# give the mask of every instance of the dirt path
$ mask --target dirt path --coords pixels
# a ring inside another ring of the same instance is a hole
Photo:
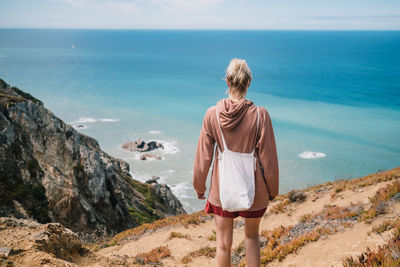
[[[78,265],[91,266],[101,266],[109,259],[113,259],[114,263],[119,260],[123,263],[128,263],[131,267],[137,254],[147,252],[154,248],[161,246],[167,246],[171,251],[171,257],[166,258],[162,261],[165,266],[216,266],[215,258],[200,257],[194,258],[192,262],[185,264],[181,263],[182,258],[191,252],[207,246],[216,247],[216,242],[208,240],[215,230],[214,221],[210,220],[199,225],[190,225],[186,228],[182,226],[174,227],[146,234],[137,240],[105,248],[96,252],[92,262],[87,259],[82,259]],[[321,239],[304,247],[298,251],[298,255],[290,255],[281,263],[272,262],[270,266],[298,266],[298,261],[303,266],[331,266],[338,263],[344,256],[359,254],[367,247],[374,247],[384,242],[375,235],[366,235],[372,226],[362,223],[358,223],[352,228],[348,228],[325,239]],[[300,204],[291,205],[285,214],[271,214],[263,218],[260,226],[260,230],[270,230],[281,225],[286,226],[295,225],[303,214],[317,213],[323,209],[326,204],[344,206],[359,202],[369,204],[369,197],[373,196],[379,188],[384,187],[388,182],[383,182],[354,191],[348,190],[339,193],[337,197],[331,200],[330,190],[321,192],[316,200],[312,201],[317,193],[308,191],[306,201]],[[233,249],[244,239],[244,227],[240,225],[241,218],[237,218],[238,226],[234,231]],[[188,238],[177,238],[169,239],[171,232],[177,232],[188,236]],[[275,202],[267,209],[270,211]]]

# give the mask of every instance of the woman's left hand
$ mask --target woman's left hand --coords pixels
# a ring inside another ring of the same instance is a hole
[[[200,193],[202,194],[196,192],[197,194],[197,198],[200,199],[204,200],[205,198],[204,193]]]

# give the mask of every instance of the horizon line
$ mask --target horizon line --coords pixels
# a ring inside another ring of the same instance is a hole
[[[125,31],[123,30],[129,31],[138,30],[142,31],[146,30],[163,31],[389,31],[393,32],[400,31],[400,27],[399,29],[293,29],[287,28],[289,29],[269,28],[264,29],[250,28],[212,28],[214,29],[208,28],[84,28],[62,27],[0,27],[0,30],[114,30]]]

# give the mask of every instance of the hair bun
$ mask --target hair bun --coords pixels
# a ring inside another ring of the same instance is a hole
[[[248,86],[249,86],[252,79],[252,74],[250,69],[247,64],[246,60],[235,58],[230,61],[230,63],[226,70],[226,80],[229,82],[231,91],[232,93],[242,97],[246,94]]]

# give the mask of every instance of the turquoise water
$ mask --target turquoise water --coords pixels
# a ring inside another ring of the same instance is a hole
[[[1,29],[0,34],[0,77],[10,84],[17,86],[42,100],[46,106],[67,123],[84,126],[79,131],[97,139],[105,151],[130,163],[132,175],[141,182],[156,174],[173,189],[188,211],[200,210],[206,203],[196,199],[192,186],[192,164],[203,116],[207,108],[225,96],[226,86],[222,79],[229,60],[234,57],[246,58],[254,76],[247,98],[267,109],[272,117],[277,143],[281,177],[280,188],[282,193],[294,188],[300,188],[330,180],[355,177],[400,166],[400,32],[240,31],[161,31],[55,30],[11,30]],[[138,138],[163,141],[167,149],[155,152],[164,158],[160,161],[139,161],[139,155],[121,149],[120,144]]]

